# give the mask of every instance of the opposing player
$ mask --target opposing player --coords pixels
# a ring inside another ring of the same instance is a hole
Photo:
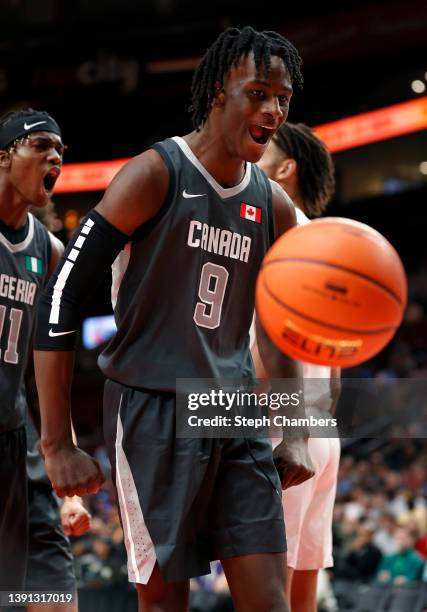
[[[60,172],[63,148],[60,129],[55,121],[46,113],[29,112],[10,114],[2,117],[0,123],[0,246],[1,268],[0,312],[1,352],[0,359],[2,406],[0,412],[0,511],[1,515],[0,526],[0,590],[24,588],[27,540],[27,503],[25,417],[26,405],[24,385],[24,376],[35,316],[36,300],[46,281],[50,266],[55,266],[60,253],[58,243],[27,211],[31,205],[44,206]]]
[[[286,119],[294,84],[301,85],[300,57],[290,42],[275,32],[257,32],[249,27],[225,30],[208,50],[194,74],[192,90],[193,133],[160,142],[128,163],[111,184],[101,202],[86,217],[66,251],[42,301],[39,315],[35,361],[42,416],[42,442],[48,474],[59,495],[95,492],[103,482],[97,463],[72,444],[69,397],[72,374],[74,336],[79,324],[79,306],[119,255],[113,275],[118,289],[115,313],[118,331],[98,362],[106,375],[104,426],[118,494],[127,550],[129,579],[137,583],[140,611],[187,609],[189,577],[209,573],[209,560],[221,558],[237,610],[262,612],[287,610],[283,589],[286,555],[280,484],[267,440],[215,440],[181,439],[175,437],[175,379],[253,377],[248,334],[254,306],[254,285],[262,259],[275,235],[295,225],[295,211],[286,194],[255,166],[276,130]],[[313,475],[305,441],[298,447],[280,449],[288,464],[282,483],[285,487]],[[299,376],[298,366],[288,359],[288,377]]]
[[[64,148],[59,126],[49,114],[28,109],[9,113],[0,118],[0,389],[2,399],[0,417],[0,591],[48,589],[52,581],[66,590],[76,590],[69,545],[60,529],[59,512],[48,481],[42,482],[40,466],[32,452],[37,436],[31,422],[27,431],[30,441],[28,457],[26,439],[26,396],[24,378],[29,350],[32,340],[36,304],[38,297],[63,250],[62,244],[29,212],[30,206],[45,207],[60,173]],[[78,499],[69,499],[64,505],[63,516],[69,533],[83,530],[82,514],[87,514]],[[77,605],[73,604],[60,609],[77,610]],[[48,604],[44,609],[51,612],[58,608]],[[27,482],[27,467],[31,482]],[[45,581],[38,580],[44,574]]]
[[[317,612],[316,595],[317,576],[319,569],[332,566],[332,518],[340,452],[339,438],[310,437],[308,445],[311,458],[315,465],[315,476],[298,486],[283,491],[283,499],[288,547],[287,560],[288,565],[287,592],[292,612]],[[334,171],[332,159],[326,147],[307,125],[286,123],[277,131],[258,164],[269,176],[284,188],[296,206],[297,222],[301,225],[318,216],[324,211],[334,192]],[[307,381],[305,387],[306,408],[316,411],[334,411],[339,392],[340,369],[303,364],[303,375]],[[258,375],[262,376],[261,365],[258,361]]]

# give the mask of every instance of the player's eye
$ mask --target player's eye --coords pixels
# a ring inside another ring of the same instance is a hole
[[[48,139],[34,139],[29,141],[30,146],[34,148],[38,152],[47,152],[52,146],[56,150],[61,157],[63,156],[66,146]]]
[[[291,99],[287,96],[278,96],[278,99],[280,106],[289,106],[290,100]]]

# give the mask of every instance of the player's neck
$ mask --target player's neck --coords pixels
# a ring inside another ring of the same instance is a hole
[[[30,204],[23,200],[23,198],[13,188],[0,184],[0,220],[6,225],[15,229],[19,229],[26,225]]]
[[[297,189],[293,189],[291,185],[287,184],[286,186],[282,184],[282,185],[287,193],[291,199],[295,207],[299,209],[305,214],[307,214],[305,209],[304,202],[301,196],[301,195]]]
[[[240,183],[243,179],[245,175],[246,165],[242,159],[232,157],[226,147],[222,138],[213,134],[213,131],[204,127],[198,132],[194,131],[182,137],[191,149],[200,162],[209,173],[222,187],[227,188],[232,187]]]

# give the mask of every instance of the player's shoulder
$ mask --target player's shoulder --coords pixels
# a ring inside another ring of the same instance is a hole
[[[157,181],[157,180],[162,181],[168,174],[168,169],[164,160],[159,151],[153,148],[150,148],[136,156],[127,162],[117,176],[122,179],[132,180],[136,179],[139,183],[144,180]]]
[[[48,231],[48,236],[53,250],[54,250],[61,255],[63,253],[64,249],[64,245],[61,240],[60,240],[50,231]]]
[[[101,201],[95,209],[118,229],[129,236],[141,225],[156,215],[165,201],[169,190],[170,176],[167,166],[159,153],[153,149],[148,149],[128,161],[115,177],[106,191]]]
[[[294,209],[294,205],[291,198],[279,183],[270,178],[269,177],[270,186],[271,184],[273,203],[285,210],[287,209],[292,210]]]
[[[104,195],[103,202],[114,200],[122,204],[127,207],[131,202],[151,198],[163,197],[167,190],[169,181],[169,172],[167,166],[162,157],[155,149],[148,149],[134,157],[123,166],[112,181]]]

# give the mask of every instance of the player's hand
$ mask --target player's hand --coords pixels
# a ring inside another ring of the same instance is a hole
[[[105,480],[99,465],[97,461],[86,453],[74,445],[70,445],[44,454],[45,463],[47,474],[55,492],[59,497],[72,496],[76,495],[81,496],[86,494],[95,493],[99,490]]]
[[[80,497],[75,496],[73,497],[66,497],[60,511],[61,522],[65,535],[80,536],[87,532],[91,526],[91,515],[85,507]]]
[[[283,440],[273,451],[274,462],[280,478],[283,490],[300,484],[313,477],[315,473],[314,465],[308,452],[307,439],[300,438]]]

